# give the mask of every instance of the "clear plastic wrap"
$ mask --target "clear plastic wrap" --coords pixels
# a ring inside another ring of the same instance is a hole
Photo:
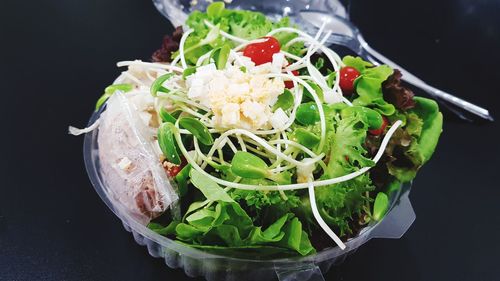
[[[84,155],[87,171],[96,191],[109,208],[113,211],[122,222],[126,230],[132,233],[137,244],[146,246],[151,256],[164,259],[167,266],[174,268],[182,268],[189,277],[202,276],[208,280],[236,280],[240,281],[251,280],[279,280],[283,281],[302,280],[323,280],[322,274],[329,270],[331,266],[341,263],[349,254],[354,253],[356,249],[373,238],[400,238],[408,229],[416,218],[408,197],[411,185],[404,185],[398,192],[394,192],[390,199],[391,203],[388,212],[382,221],[364,228],[358,235],[345,243],[347,248],[343,250],[337,247],[328,248],[310,256],[293,258],[268,260],[246,259],[230,257],[207,253],[178,243],[168,238],[159,235],[147,228],[144,222],[135,215],[130,213],[127,206],[121,201],[116,199],[113,188],[109,188],[107,176],[103,171],[103,164],[99,156],[101,148],[98,141],[101,128],[86,134],[84,144]],[[99,118],[100,113],[95,113],[89,123],[92,123]]]
[[[100,117],[99,135],[97,141],[100,148],[98,152],[100,160],[100,166],[104,181],[109,192],[117,202],[123,205],[133,217],[143,224],[164,212],[178,197],[174,189],[170,183],[162,166],[159,157],[154,148],[154,137],[157,131],[148,125],[151,120],[151,115],[145,111],[151,101],[147,101],[148,95],[116,92],[108,101],[106,109]]]

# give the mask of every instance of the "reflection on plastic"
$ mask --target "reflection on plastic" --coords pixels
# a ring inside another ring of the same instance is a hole
[[[296,22],[300,20],[297,16],[300,11],[307,10],[315,10],[337,15],[346,18],[347,16],[346,10],[342,4],[337,0],[275,0],[271,1],[253,0],[233,0],[231,1],[225,1],[228,8],[235,9],[256,10],[262,12],[267,16],[274,19],[278,19],[284,16],[289,16],[292,20]],[[186,0],[153,0],[154,4],[160,13],[164,15],[174,26],[180,26],[184,24],[189,13],[194,10],[204,10],[213,1],[200,0],[196,1]]]
[[[319,267],[312,263],[310,264],[299,265],[292,269],[284,268],[276,268],[276,273],[279,281],[302,281],[306,280],[313,281],[324,281],[323,275]]]
[[[401,196],[392,209],[372,232],[371,235],[374,238],[381,238],[398,239],[402,237],[410,227],[416,218],[416,216],[411,204],[409,197],[410,188],[406,185],[403,191],[402,189]]]

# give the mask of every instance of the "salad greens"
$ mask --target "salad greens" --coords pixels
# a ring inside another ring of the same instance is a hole
[[[387,65],[376,66],[376,67],[369,63],[364,61],[359,57],[355,58],[348,56],[342,59],[346,66],[349,66],[353,67],[359,71],[362,75],[355,81],[356,92],[358,97],[353,100],[353,104],[372,108],[384,115],[389,116],[395,114],[395,106],[384,100],[383,96],[382,87],[383,82],[387,80],[393,73],[393,70]]]
[[[220,249],[225,246],[232,249],[252,247],[252,249],[272,247],[285,249],[289,251],[295,251],[302,255],[306,255],[316,252],[309,240],[308,235],[302,228],[302,224],[293,213],[286,213],[265,228],[261,226],[255,226],[253,220],[242,207],[221,187],[210,179],[195,170],[191,170],[191,182],[204,196],[207,201],[199,202],[193,202],[186,213],[187,216],[183,222],[173,222],[163,229],[156,224],[151,224],[150,228],[161,234],[175,234],[179,240],[190,245],[201,246],[206,250],[211,249]]]
[[[258,12],[226,9],[222,2],[214,2],[205,12],[195,11],[187,19],[188,30],[177,29],[167,47],[155,53],[154,58],[167,64],[141,64],[145,69],[144,77],[150,77],[153,69],[157,74],[149,85],[149,96],[153,98],[158,145],[163,165],[175,183],[180,199],[177,203],[181,216],[172,216],[167,213],[151,221],[148,228],[180,243],[214,253],[236,256],[264,257],[305,256],[321,251],[329,241],[325,241],[325,225],[318,220],[318,213],[333,233],[343,240],[357,235],[362,228],[381,220],[388,211],[394,192],[404,183],[412,180],[418,171],[432,156],[442,130],[443,119],[436,102],[416,96],[401,84],[401,74],[387,65],[375,66],[359,57],[347,56],[341,59],[334,51],[320,44],[322,32],[315,38],[296,29],[286,17],[275,23]],[[134,89],[132,84],[111,85],[97,104],[97,109],[117,90],[126,92]],[[341,88],[347,82],[341,71],[349,67],[352,91]],[[317,199],[311,202],[307,188]],[[268,61],[261,63],[263,57],[269,57]]]
[[[249,40],[263,37],[275,28],[290,26],[289,18],[285,17],[278,22],[273,22],[261,13],[252,11],[225,9],[221,2],[216,2],[209,6],[206,13],[195,11],[191,13],[187,20],[187,24],[194,32],[187,39],[185,45],[185,59],[194,65],[200,57],[210,51],[221,47],[227,44],[234,46],[235,44],[230,40],[221,36],[209,36],[217,33],[218,30],[228,33],[236,37]],[[273,36],[280,42],[282,47],[291,40],[297,37],[297,34],[281,32]],[[298,54],[303,47],[302,43],[298,42],[286,48],[291,54]],[[205,21],[208,21],[217,27],[211,28],[206,25]],[[171,57],[177,57],[180,52],[174,52]]]
[[[177,151],[173,134],[173,127],[171,122],[165,122],[159,127],[158,132],[158,142],[161,150],[166,158],[169,162],[177,165],[181,165],[181,159]]]
[[[408,112],[406,120],[407,124],[403,133],[406,136],[399,139],[399,143],[395,143],[392,148],[394,159],[387,164],[390,174],[403,182],[411,181],[415,177],[418,170],[421,167],[428,161],[434,152],[436,146],[442,129],[443,118],[435,101],[419,97],[415,97],[416,106]]]
[[[374,220],[378,221],[382,219],[385,214],[386,213],[389,206],[389,201],[388,197],[385,193],[381,192],[379,192],[376,197],[375,200],[373,208],[373,216]]]
[[[368,125],[359,113],[353,116],[337,117],[335,127],[330,133],[328,138],[330,145],[330,157],[327,168],[321,178],[332,178],[348,174],[362,167],[372,167],[375,163],[366,156],[367,150],[363,147],[367,134]],[[335,225],[339,230],[341,236],[349,234],[353,232],[350,226],[350,221],[353,215],[360,216],[366,211],[366,207],[371,201],[370,197],[365,195],[375,189],[368,175],[365,174],[352,180],[330,186],[317,187],[317,202],[319,210],[322,214],[325,221],[331,225]]]

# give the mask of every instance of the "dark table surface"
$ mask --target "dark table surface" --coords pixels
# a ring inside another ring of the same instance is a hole
[[[0,7],[0,73],[2,105],[0,111],[2,123],[0,173],[0,280],[187,280],[182,271],[167,268],[161,260],[150,257],[145,248],[137,245],[118,220],[101,201],[89,183],[82,161],[82,137],[69,137],[66,132],[69,124],[84,126],[97,97],[119,72],[114,65],[119,60],[139,58],[146,60],[159,45],[163,35],[173,29],[148,0],[66,0],[26,1],[2,0]],[[326,275],[329,280],[500,280],[500,274],[500,186],[496,178],[500,171],[499,123],[466,123],[447,115],[441,141],[432,161],[421,171],[414,183],[411,198],[418,218],[406,235],[400,240],[373,240]],[[499,117],[500,49],[500,1],[486,0],[360,1],[353,1],[351,15],[372,45],[430,83],[489,108]]]

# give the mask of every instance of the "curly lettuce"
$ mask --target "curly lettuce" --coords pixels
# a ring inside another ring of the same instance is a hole
[[[286,16],[277,22],[273,22],[263,14],[259,12],[244,10],[235,10],[225,9],[223,2],[214,2],[207,8],[207,12],[195,11],[190,14],[186,22],[189,27],[194,30],[187,39],[184,46],[186,61],[191,65],[195,64],[199,57],[213,49],[220,47],[226,43],[234,45],[234,43],[219,34],[216,37],[206,40],[210,33],[215,33],[214,29],[208,27],[205,23],[206,20],[215,25],[218,30],[226,32],[232,35],[243,39],[250,40],[261,38],[274,29],[282,27],[286,27],[290,26],[290,20]],[[296,33],[281,32],[273,35],[280,43],[282,47],[291,40],[297,37]],[[284,49],[293,54],[299,55],[304,46],[303,42],[297,42]],[[177,56],[179,52],[174,52],[173,57]]]
[[[181,222],[173,222],[174,226],[160,227],[156,224],[149,226],[155,231],[164,235],[168,234],[167,229],[182,243],[209,251],[223,253],[227,251],[232,252],[238,249],[260,249],[259,256],[264,256],[280,252],[286,254],[297,253],[301,255],[306,255],[316,252],[309,240],[308,235],[302,228],[302,224],[293,213],[286,213],[266,227],[254,225],[252,218],[245,211],[223,188],[206,176],[193,169],[191,173],[191,182],[205,196],[206,200],[192,203]]]
[[[327,168],[320,179],[327,179],[342,176],[353,172],[362,167],[371,167],[375,164],[371,159],[367,158],[367,151],[364,146],[368,128],[368,124],[363,120],[362,116],[354,115],[342,118],[337,115],[333,114],[328,116],[332,129],[328,133],[329,152]],[[340,236],[346,236],[354,233],[352,226],[353,219],[357,216],[361,218],[366,211],[372,199],[366,194],[374,189],[369,176],[365,174],[351,180],[333,185],[320,187],[316,187],[316,195],[318,208],[324,220],[332,227],[339,231]],[[305,206],[302,208],[311,223],[313,219],[308,207],[308,200],[304,200]]]
[[[300,205],[300,197],[298,196],[296,191],[286,191],[282,193],[275,191],[241,190],[243,189],[232,189],[229,193],[231,197],[243,207],[252,217],[254,223],[267,224],[272,223],[273,221],[286,214],[292,212],[292,210]],[[257,184],[269,185],[273,182],[266,180],[243,180],[242,183],[251,184]]]

